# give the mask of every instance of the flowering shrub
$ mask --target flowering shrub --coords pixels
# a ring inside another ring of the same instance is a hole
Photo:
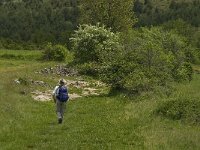
[[[100,25],[95,26],[89,25],[81,25],[70,40],[71,40],[73,46],[72,47],[72,48],[74,51],[75,58],[76,62],[81,63],[101,62],[106,59],[110,59],[110,54],[115,54],[119,52],[120,50],[119,36],[103,26],[98,26]]]

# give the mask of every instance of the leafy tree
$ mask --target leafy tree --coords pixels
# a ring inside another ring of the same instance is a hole
[[[123,0],[125,1],[117,0],[100,0],[96,1],[92,0],[80,0],[81,8],[81,18],[80,16],[81,23],[83,23],[95,25],[98,23],[104,24],[107,28],[112,28],[113,31],[125,31],[128,29],[132,28],[132,27],[134,24],[135,23],[134,14],[132,10],[133,6],[133,0]]]
[[[105,28],[105,26],[101,26],[99,25],[95,26],[89,25],[81,25],[77,31],[75,33],[71,39],[72,43],[73,43],[73,47],[72,47],[74,51],[75,59],[78,63],[92,63],[90,62],[99,63],[106,58],[108,60],[110,60],[111,59],[109,54],[112,53],[117,53],[120,46],[119,41],[119,36],[108,29]]]
[[[102,80],[107,83],[111,84],[113,88],[118,89],[125,89],[129,91],[136,92],[148,91],[153,89],[157,86],[166,86],[173,81],[191,80],[192,76],[192,71],[190,63],[187,62],[185,55],[185,51],[187,48],[182,38],[172,33],[168,33],[156,28],[149,29],[143,28],[143,29],[132,31],[124,37],[124,49],[121,55],[109,55],[113,58],[109,62],[105,61],[100,75]]]
[[[198,27],[200,24],[200,1],[198,0],[189,1],[181,0],[164,0],[160,1],[156,0],[157,1],[143,0],[145,1],[140,0],[136,0],[134,4],[138,7],[134,7],[134,11],[137,16],[138,19],[137,26],[146,26],[157,25],[161,24],[170,20],[173,20],[182,19],[187,22],[194,26]]]

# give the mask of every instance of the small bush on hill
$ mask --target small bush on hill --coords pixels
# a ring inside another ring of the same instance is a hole
[[[157,115],[168,118],[168,119],[177,120],[181,120],[190,123],[200,123],[200,101],[198,100],[192,99],[194,100],[184,99],[179,99],[175,100],[171,100],[160,104],[154,112]]]
[[[43,58],[46,60],[49,60],[62,61],[66,60],[66,58],[69,54],[69,52],[67,48],[61,45],[52,45],[50,42],[45,48],[45,50],[43,54]]]

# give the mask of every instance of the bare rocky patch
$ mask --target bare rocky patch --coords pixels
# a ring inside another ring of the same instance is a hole
[[[45,91],[43,92],[37,90],[32,92],[31,91],[32,97],[33,99],[37,101],[44,101],[42,102],[48,101],[52,101],[52,90]],[[71,93],[73,94],[69,94],[70,100],[72,100],[82,97],[82,96],[75,93]]]
[[[81,80],[79,75],[76,80],[66,80],[67,86],[69,88],[69,92],[71,88],[79,89],[78,92],[70,92],[69,94],[70,100],[74,100],[82,97],[96,95],[100,95],[102,91],[102,89],[107,85],[103,83],[102,82],[93,80],[93,81],[88,82],[82,79]],[[29,78],[29,79],[25,77],[23,78],[20,77],[20,78],[14,80],[15,85],[16,84],[29,85],[32,87],[32,85],[35,89],[37,86],[46,89],[52,89],[50,90],[42,91],[36,90],[31,92],[31,95],[34,100],[39,101],[51,101],[52,99],[52,95],[53,87],[48,83],[41,80],[34,80]],[[42,75],[47,74],[53,74],[61,76],[74,76],[78,75],[78,72],[76,70],[68,68],[63,65],[56,65],[55,67],[45,68],[40,71],[34,73],[38,73]],[[26,93],[28,92],[23,92]]]
[[[72,87],[79,88],[77,89],[82,89],[82,93],[81,94],[73,93],[69,93],[70,100],[74,100],[82,97],[96,95],[100,95],[100,94],[102,90],[100,89],[102,88],[98,89],[100,86],[101,88],[104,84],[99,81],[96,81],[92,83],[87,82],[82,80],[80,81],[76,80],[78,81],[72,80],[67,80],[67,85],[69,88]],[[32,96],[33,99],[37,101],[51,101],[52,99],[52,90],[48,90],[43,92],[37,90],[33,92],[31,92]],[[94,84],[97,88],[93,87],[90,87],[91,85],[94,86]]]
[[[51,95],[52,91],[50,90],[43,92],[37,90],[32,92],[31,91],[32,97],[33,99],[37,101],[51,101],[52,99],[52,93]]]

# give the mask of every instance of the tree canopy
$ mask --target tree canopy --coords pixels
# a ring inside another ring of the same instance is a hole
[[[124,31],[129,29],[132,28],[135,22],[134,13],[132,9],[133,5],[133,0],[122,0],[124,1],[118,0],[100,0],[96,1],[92,0],[80,0],[81,4],[81,16],[80,18],[81,22],[94,25],[98,23],[100,23],[104,25],[109,28],[110,28],[114,31]]]

